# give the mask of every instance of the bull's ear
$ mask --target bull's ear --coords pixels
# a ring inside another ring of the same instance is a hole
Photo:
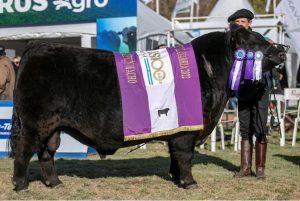
[[[233,22],[231,22],[229,26],[230,30],[231,31],[235,31],[239,29],[240,28],[241,28],[239,25]]]

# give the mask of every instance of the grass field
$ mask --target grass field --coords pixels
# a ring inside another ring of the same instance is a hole
[[[287,144],[283,147],[279,147],[278,134],[276,133],[269,137],[266,171],[267,179],[263,181],[259,181],[254,177],[243,178],[239,179],[233,178],[233,172],[239,170],[239,164],[240,154],[233,151],[233,147],[227,142],[226,150],[221,150],[219,141],[217,151],[213,154],[209,149],[211,145],[207,144],[205,149],[196,148],[195,158],[193,161],[193,175],[199,185],[199,189],[187,190],[179,188],[168,180],[167,174],[169,165],[168,151],[166,146],[158,142],[149,143],[146,150],[139,149],[129,154],[126,153],[133,147],[121,149],[113,156],[109,156],[104,160],[100,160],[98,156],[94,155],[84,159],[56,159],[56,165],[58,174],[64,184],[64,188],[54,189],[45,187],[40,180],[40,171],[38,162],[34,159],[30,162],[29,174],[30,180],[29,191],[24,193],[18,194],[14,192],[11,182],[13,163],[12,159],[4,158],[0,158],[0,200],[20,199],[24,200],[81,199],[123,199],[127,200],[132,199],[155,200],[159,199],[170,200],[194,200],[205,199],[218,200],[222,199],[239,200],[300,200],[300,134],[298,134],[297,143],[295,147],[291,147],[291,133],[287,133]]]

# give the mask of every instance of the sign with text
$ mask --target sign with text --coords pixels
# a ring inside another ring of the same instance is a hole
[[[13,102],[9,100],[4,100],[6,101],[1,100],[0,103],[0,139],[8,139],[10,134],[12,119],[11,121],[12,114]]]
[[[80,22],[94,21],[98,18],[119,17],[136,16],[137,13],[136,0],[126,0],[126,4],[121,0],[55,0],[51,1],[45,0],[0,0],[0,26],[10,26],[56,24],[62,24]]]
[[[11,100],[0,100],[0,157],[7,156],[8,156],[8,152],[9,148],[8,144],[8,140],[10,136],[11,131],[12,121],[11,116],[12,118],[13,105],[13,101]]]

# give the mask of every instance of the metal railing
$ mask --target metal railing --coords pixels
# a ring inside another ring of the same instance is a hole
[[[227,24],[215,26],[203,27],[200,28],[200,25],[197,23],[205,22],[206,20],[213,19],[221,19],[225,22],[227,21],[227,17],[225,16],[204,16],[200,17],[178,17],[172,18],[171,25],[171,30],[167,31],[168,46],[172,45],[173,47],[175,44],[175,32],[185,32],[189,33],[193,30],[198,29],[203,31],[216,30],[221,30],[228,31],[229,28]],[[277,23],[272,25],[255,25],[251,26],[253,29],[258,28],[262,28],[275,29],[278,33],[277,43],[284,44],[284,36],[285,34],[283,25],[284,19],[284,15],[282,14],[263,14],[261,15],[255,15],[254,20],[257,19],[273,19],[277,21]],[[177,25],[187,25],[188,22],[189,24],[188,28],[176,28]]]

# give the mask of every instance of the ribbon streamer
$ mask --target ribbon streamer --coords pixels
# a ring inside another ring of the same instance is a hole
[[[253,70],[253,74],[254,74],[253,80],[258,80],[262,79],[262,65],[263,53],[260,51],[256,51],[255,54],[254,58],[255,58]]]
[[[247,80],[253,80],[253,75],[254,59],[254,52],[252,50],[248,50],[246,56],[246,62],[245,75],[244,79]]]
[[[232,66],[231,71],[229,77],[229,85],[230,89],[237,91],[239,87],[241,75],[243,64],[243,62],[246,56],[246,52],[244,49],[240,48],[235,51],[234,56],[235,60]]]

